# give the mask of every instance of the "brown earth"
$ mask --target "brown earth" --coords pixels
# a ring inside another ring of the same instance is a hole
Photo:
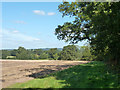
[[[85,63],[88,63],[88,61],[69,61],[59,60],[61,61],[55,60],[1,60],[0,63],[1,66],[2,64],[2,78],[0,78],[0,82],[2,82],[2,88],[5,88],[13,84],[23,82],[36,78],[41,77],[45,75],[53,72],[58,71],[65,69],[66,69],[73,66],[73,65],[77,65]]]

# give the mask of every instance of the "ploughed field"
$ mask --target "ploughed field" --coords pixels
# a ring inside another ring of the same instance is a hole
[[[2,88],[5,88],[11,85],[16,83],[23,82],[39,77],[41,77],[47,74],[52,73],[56,71],[60,71],[61,70],[66,69],[75,65],[84,64],[82,63],[87,63],[90,61],[72,61],[56,60],[0,60],[0,64],[2,64],[2,78],[0,78],[0,82],[2,82]]]

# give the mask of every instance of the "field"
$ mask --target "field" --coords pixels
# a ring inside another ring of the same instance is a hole
[[[0,63],[2,63],[2,79],[0,80],[2,83],[2,87],[5,88],[13,84],[18,83],[24,82],[32,79],[41,77],[47,74],[51,73],[65,69],[66,69],[73,66],[73,65],[77,65],[89,62],[87,61],[68,61],[60,60],[62,61],[48,60],[1,60]]]
[[[119,79],[118,80],[118,75],[110,71],[103,62],[95,61],[93,62],[92,62],[84,64],[77,65],[70,68],[66,69],[56,72],[50,74],[43,77],[39,77],[32,80],[27,81],[22,83],[17,83],[13,85],[9,86],[9,88],[25,88],[29,89],[34,88],[48,88],[46,89],[55,88],[114,88],[116,90],[117,90],[116,88],[120,88]]]

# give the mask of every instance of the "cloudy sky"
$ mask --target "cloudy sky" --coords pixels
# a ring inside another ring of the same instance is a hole
[[[66,43],[63,41],[59,41],[55,35],[54,34],[55,29],[58,25],[62,25],[64,22],[68,21],[72,21],[75,19],[68,17],[66,17],[62,18],[62,14],[57,10],[60,3],[61,2],[6,2],[2,3],[2,30],[0,30],[0,37],[2,37],[2,48],[5,49],[15,49],[19,47],[20,46],[22,46],[26,48],[61,48],[64,46],[68,45],[70,43]],[[85,42],[81,42],[76,45],[78,45],[82,46]]]

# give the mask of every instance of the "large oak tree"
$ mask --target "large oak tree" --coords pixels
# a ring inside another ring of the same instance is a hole
[[[120,18],[120,2],[74,2],[70,3],[68,2],[64,2],[58,6],[58,10],[63,14],[63,17],[66,16],[74,17],[75,18],[73,22],[66,22],[62,25],[58,25],[58,26],[55,31],[55,34],[59,40],[65,40],[66,42],[70,41],[70,43],[78,43],[79,41],[86,40],[86,38],[89,42],[93,50],[95,55],[101,55],[105,57],[110,60],[110,59],[114,61],[118,61],[120,57],[120,22],[119,24]]]

